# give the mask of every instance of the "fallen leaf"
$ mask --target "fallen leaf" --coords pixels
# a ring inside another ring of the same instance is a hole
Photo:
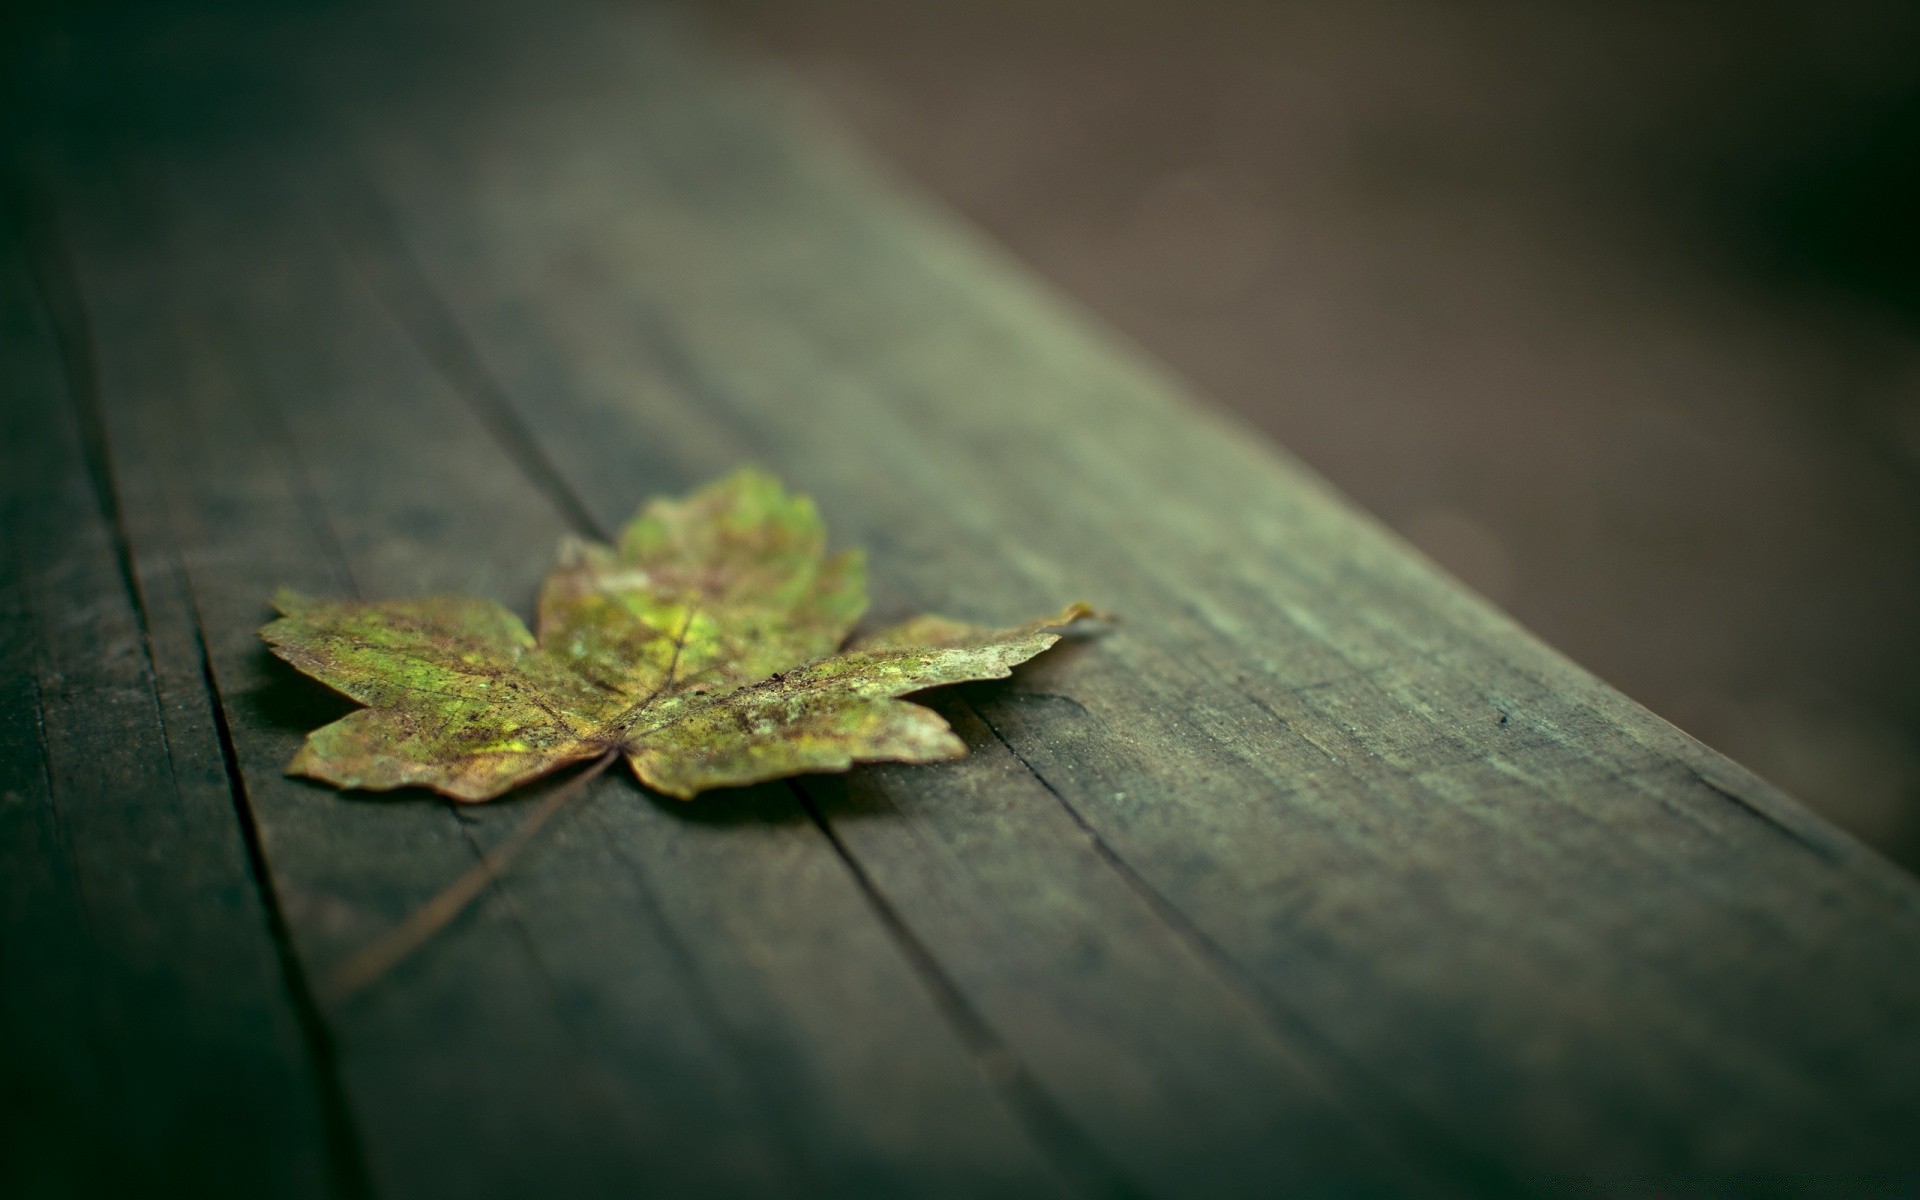
[[[1093,614],[1083,603],[1022,626],[993,630],[936,617],[920,617],[841,649],[866,604],[863,563],[857,551],[826,556],[824,529],[815,506],[761,471],[743,469],[683,499],[647,503],[612,547],[569,538],[540,594],[536,634],[494,600],[457,597],[366,603],[326,601],[283,590],[274,601],[283,616],[260,630],[275,655],[367,707],[311,733],[287,770],[346,788],[424,787],[467,802],[483,802],[568,764],[623,755],[644,784],[675,797],[874,761],[925,762],[962,757],[967,748],[937,713],[899,698],[930,687],[1000,677],[1057,642],[1060,628]]]

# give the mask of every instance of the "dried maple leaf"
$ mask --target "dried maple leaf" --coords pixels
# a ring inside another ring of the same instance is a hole
[[[999,677],[1058,641],[1057,629],[1092,614],[1080,603],[1028,625],[996,631],[924,616],[839,650],[865,606],[863,561],[856,551],[826,557],[824,531],[814,504],[760,471],[744,469],[681,500],[655,499],[622,531],[617,547],[567,540],[539,598],[537,635],[497,602],[457,596],[374,603],[330,602],[283,591],[274,602],[283,616],[260,631],[276,655],[367,707],[311,733],[287,770],[348,788],[426,787],[463,801],[483,802],[567,764],[624,755],[643,783],[674,797],[877,760],[924,762],[962,757],[967,748],[937,713],[898,698],[929,687]]]

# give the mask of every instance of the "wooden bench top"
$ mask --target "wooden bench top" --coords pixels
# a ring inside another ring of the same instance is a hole
[[[1543,646],[1260,440],[1210,411],[998,254],[864,163],[781,89],[643,6],[419,7],[329,20],[156,17],[87,8],[21,47],[0,280],[0,639],[0,1193],[386,1197],[741,1195],[1218,1195],[1646,1189],[1785,1174],[1869,1191],[1920,1172],[1920,890],[1913,879]],[[869,769],[675,803],[613,774],[438,940],[350,1002],[319,1002],[312,981],[421,903],[524,819],[526,799],[464,809],[428,797],[346,795],[281,774],[301,736],[345,705],[267,656],[256,635],[275,587],[373,599],[446,591],[493,596],[524,612],[563,534],[605,535],[649,495],[681,491],[751,461],[818,498],[836,542],[869,549],[877,618],[925,610],[1012,620],[1082,597],[1122,616],[1115,630],[934,702],[973,748],[951,766]]]

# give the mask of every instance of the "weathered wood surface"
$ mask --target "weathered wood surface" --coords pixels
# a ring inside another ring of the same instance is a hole
[[[1006,263],[898,192],[770,89],[661,13],[615,7],[500,15],[463,8],[351,17],[70,23],[29,52],[4,279],[5,507],[0,1088],[31,1120],[0,1127],[0,1192],[105,1192],[132,1176],[197,1195],[1138,1194],[1516,1190],[1770,1176],[1883,1189],[1920,1171],[1920,887],[1804,810],[1567,663],[1438,574],[1292,463],[1205,412]],[[751,459],[817,496],[838,539],[870,548],[878,617],[927,608],[998,620],[1082,596],[1125,617],[1116,632],[940,702],[975,752],[950,767],[863,770],[678,804],[611,776],[469,915],[362,998],[317,1009],[306,982],[417,905],[519,821],[528,799],[460,812],[433,799],[348,797],[280,775],[301,734],[342,707],[265,655],[254,635],[274,586],[370,598],[457,589],[526,607],[560,535],[611,529],[646,495],[682,489]]]
[[[0,1180],[31,1195],[68,1186],[109,1195],[145,1186],[192,1191],[209,1177],[233,1181],[237,1194],[321,1195],[327,1191],[326,1097],[312,1075],[320,1038],[274,939],[270,906],[255,883],[190,620],[179,610],[168,561],[152,554],[131,558],[97,438],[87,365],[63,357],[45,307],[31,303],[17,243],[0,250],[0,376],[7,393],[0,433],[6,483],[0,587],[5,606],[4,709],[0,715],[0,871],[5,900],[0,959]],[[79,332],[77,313],[63,311],[69,336]]]

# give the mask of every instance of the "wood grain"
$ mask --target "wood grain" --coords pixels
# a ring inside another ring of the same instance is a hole
[[[317,1014],[336,1189],[398,1196],[564,1194],[1203,1194],[1621,1187],[1790,1173],[1806,1185],[1913,1173],[1920,891],[1909,877],[1595,680],[1445,578],[1285,456],[1223,420],[840,144],[791,98],[656,11],[570,7],[563,17],[421,7],[349,23],[207,30],[134,90],[150,96],[250,52],[277,65],[227,86],[218,124],[187,99],[110,139],[72,124],[45,132],[45,182],[91,331],[104,467],[114,494],[76,593],[116,596],[114,540],[147,610],[149,706],[180,704],[207,795],[235,786],[217,831],[243,850],[250,825],[292,960],[280,999],[297,1016],[305,982],[418,904],[509,831],[536,796],[460,813],[433,799],[347,797],[280,775],[301,734],[341,708],[265,655],[254,634],[274,586],[372,598],[441,590],[493,595],[523,611],[561,533],[610,531],[640,501],[756,459],[818,497],[837,539],[869,548],[878,621],[923,608],[1000,621],[1083,597],[1123,618],[1017,674],[939,701],[975,753],[951,766],[873,769],[676,804],[610,775],[477,909],[363,998]],[[9,933],[70,908],[46,769],[127,715],[90,694],[43,736],[5,735],[7,819],[26,873],[9,879]],[[123,744],[128,802],[163,790],[174,718]],[[126,880],[128,902],[178,915],[207,901]],[[216,691],[232,779],[188,700]],[[40,603],[17,572],[0,598],[21,613]],[[95,60],[115,65],[140,38],[117,30]],[[182,970],[169,948],[106,957]],[[125,612],[86,646],[125,645]],[[45,545],[64,516],[28,514]],[[9,682],[9,714],[39,702]],[[9,665],[39,653],[10,633]]]
[[[0,438],[5,504],[0,599],[5,605],[5,692],[0,694],[0,871],[6,901],[0,935],[0,1077],[0,1194],[157,1188],[214,1196],[321,1196],[336,1184],[323,1064],[258,888],[228,785],[209,695],[195,659],[183,674],[158,670],[148,629],[150,581],[126,558],[103,446],[89,447],[85,326],[62,328],[57,261],[31,273],[11,229],[0,255],[0,372],[8,396]]]

